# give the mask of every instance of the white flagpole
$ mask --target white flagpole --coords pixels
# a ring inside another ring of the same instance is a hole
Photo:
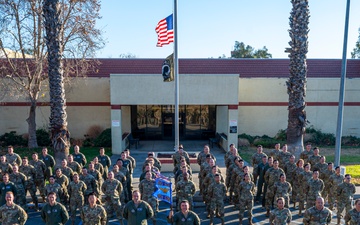
[[[179,145],[179,83],[178,64],[178,45],[177,18],[177,0],[174,0],[174,9],[173,16],[174,22],[173,20],[174,32],[174,69],[175,89],[175,122],[174,120],[175,126],[175,144],[176,150],[178,149]]]

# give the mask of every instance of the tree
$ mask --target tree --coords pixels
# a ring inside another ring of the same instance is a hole
[[[261,49],[256,50],[252,47],[248,45],[244,46],[246,45],[242,42],[235,41],[234,49],[231,53],[231,58],[272,58],[272,54],[268,53],[268,49],[265,46]]]
[[[356,58],[360,58],[360,27],[359,30],[359,35],[358,40],[355,45],[355,49],[354,47],[353,52],[351,52],[351,58],[355,59]]]
[[[5,1],[0,1],[0,58],[1,56],[0,66],[1,90],[6,92],[6,96],[13,96],[26,99],[30,105],[29,115],[27,119],[28,127],[28,147],[31,148],[37,147],[36,134],[36,109],[38,102],[40,96],[46,96],[50,88],[44,82],[48,77],[47,50],[46,43],[44,39],[44,25],[42,13],[42,7],[45,0],[7,0]],[[86,1],[78,0],[64,1],[58,5],[60,12],[59,16],[61,21],[60,38],[61,42],[60,49],[63,54],[63,66],[64,82],[70,83],[71,77],[80,76],[85,76],[87,71],[94,68],[97,64],[97,60],[88,60],[87,58],[93,57],[95,52],[103,46],[104,42],[101,36],[101,31],[95,28],[95,23],[99,16],[100,5],[98,0],[90,0]]]
[[[119,58],[136,58],[136,55],[131,53],[121,53],[119,56]]]
[[[291,0],[292,4],[292,10],[290,14],[290,28],[289,33],[291,40],[289,43],[290,47],[284,51],[289,53],[290,63],[290,75],[288,81],[286,82],[287,86],[287,92],[289,96],[288,111],[287,144],[290,152],[292,152],[298,159],[303,148],[303,137],[307,123],[305,107],[306,86],[307,78],[307,72],[306,55],[308,51],[308,35],[309,29],[308,27],[310,14],[309,11],[308,0]]]

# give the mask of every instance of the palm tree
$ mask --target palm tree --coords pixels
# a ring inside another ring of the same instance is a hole
[[[289,53],[290,63],[290,73],[289,80],[286,82],[287,86],[287,91],[289,96],[287,138],[287,143],[290,151],[298,158],[303,148],[303,137],[307,123],[305,107],[306,86],[307,78],[307,72],[306,55],[308,51],[308,35],[309,29],[308,27],[310,14],[309,11],[308,0],[291,0],[293,6],[290,15],[290,28],[289,33],[291,40],[289,43],[290,47],[284,51]]]
[[[60,165],[61,160],[65,158],[69,153],[70,141],[69,132],[67,126],[66,102],[65,95],[63,69],[62,59],[63,55],[63,47],[61,38],[62,28],[60,17],[60,7],[59,0],[44,0],[43,13],[45,20],[46,40],[48,55],[48,70],[50,94],[50,105],[51,109],[50,116],[50,122],[51,138],[55,156],[58,165]]]

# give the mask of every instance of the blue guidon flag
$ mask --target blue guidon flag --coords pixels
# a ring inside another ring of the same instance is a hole
[[[158,200],[167,202],[171,204],[172,204],[172,183],[167,179],[169,178],[159,177],[155,179],[155,185],[157,190],[153,193],[153,196],[158,199]]]
[[[161,47],[164,45],[169,44],[172,42],[174,42],[174,38],[173,19],[173,14],[171,14],[171,15],[159,21],[157,25],[155,30],[158,36],[158,38],[157,47]]]

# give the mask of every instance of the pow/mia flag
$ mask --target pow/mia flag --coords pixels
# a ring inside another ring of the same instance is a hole
[[[174,80],[174,64],[173,53],[167,57],[164,61],[162,65],[162,75],[165,83],[166,82],[170,82]]]

